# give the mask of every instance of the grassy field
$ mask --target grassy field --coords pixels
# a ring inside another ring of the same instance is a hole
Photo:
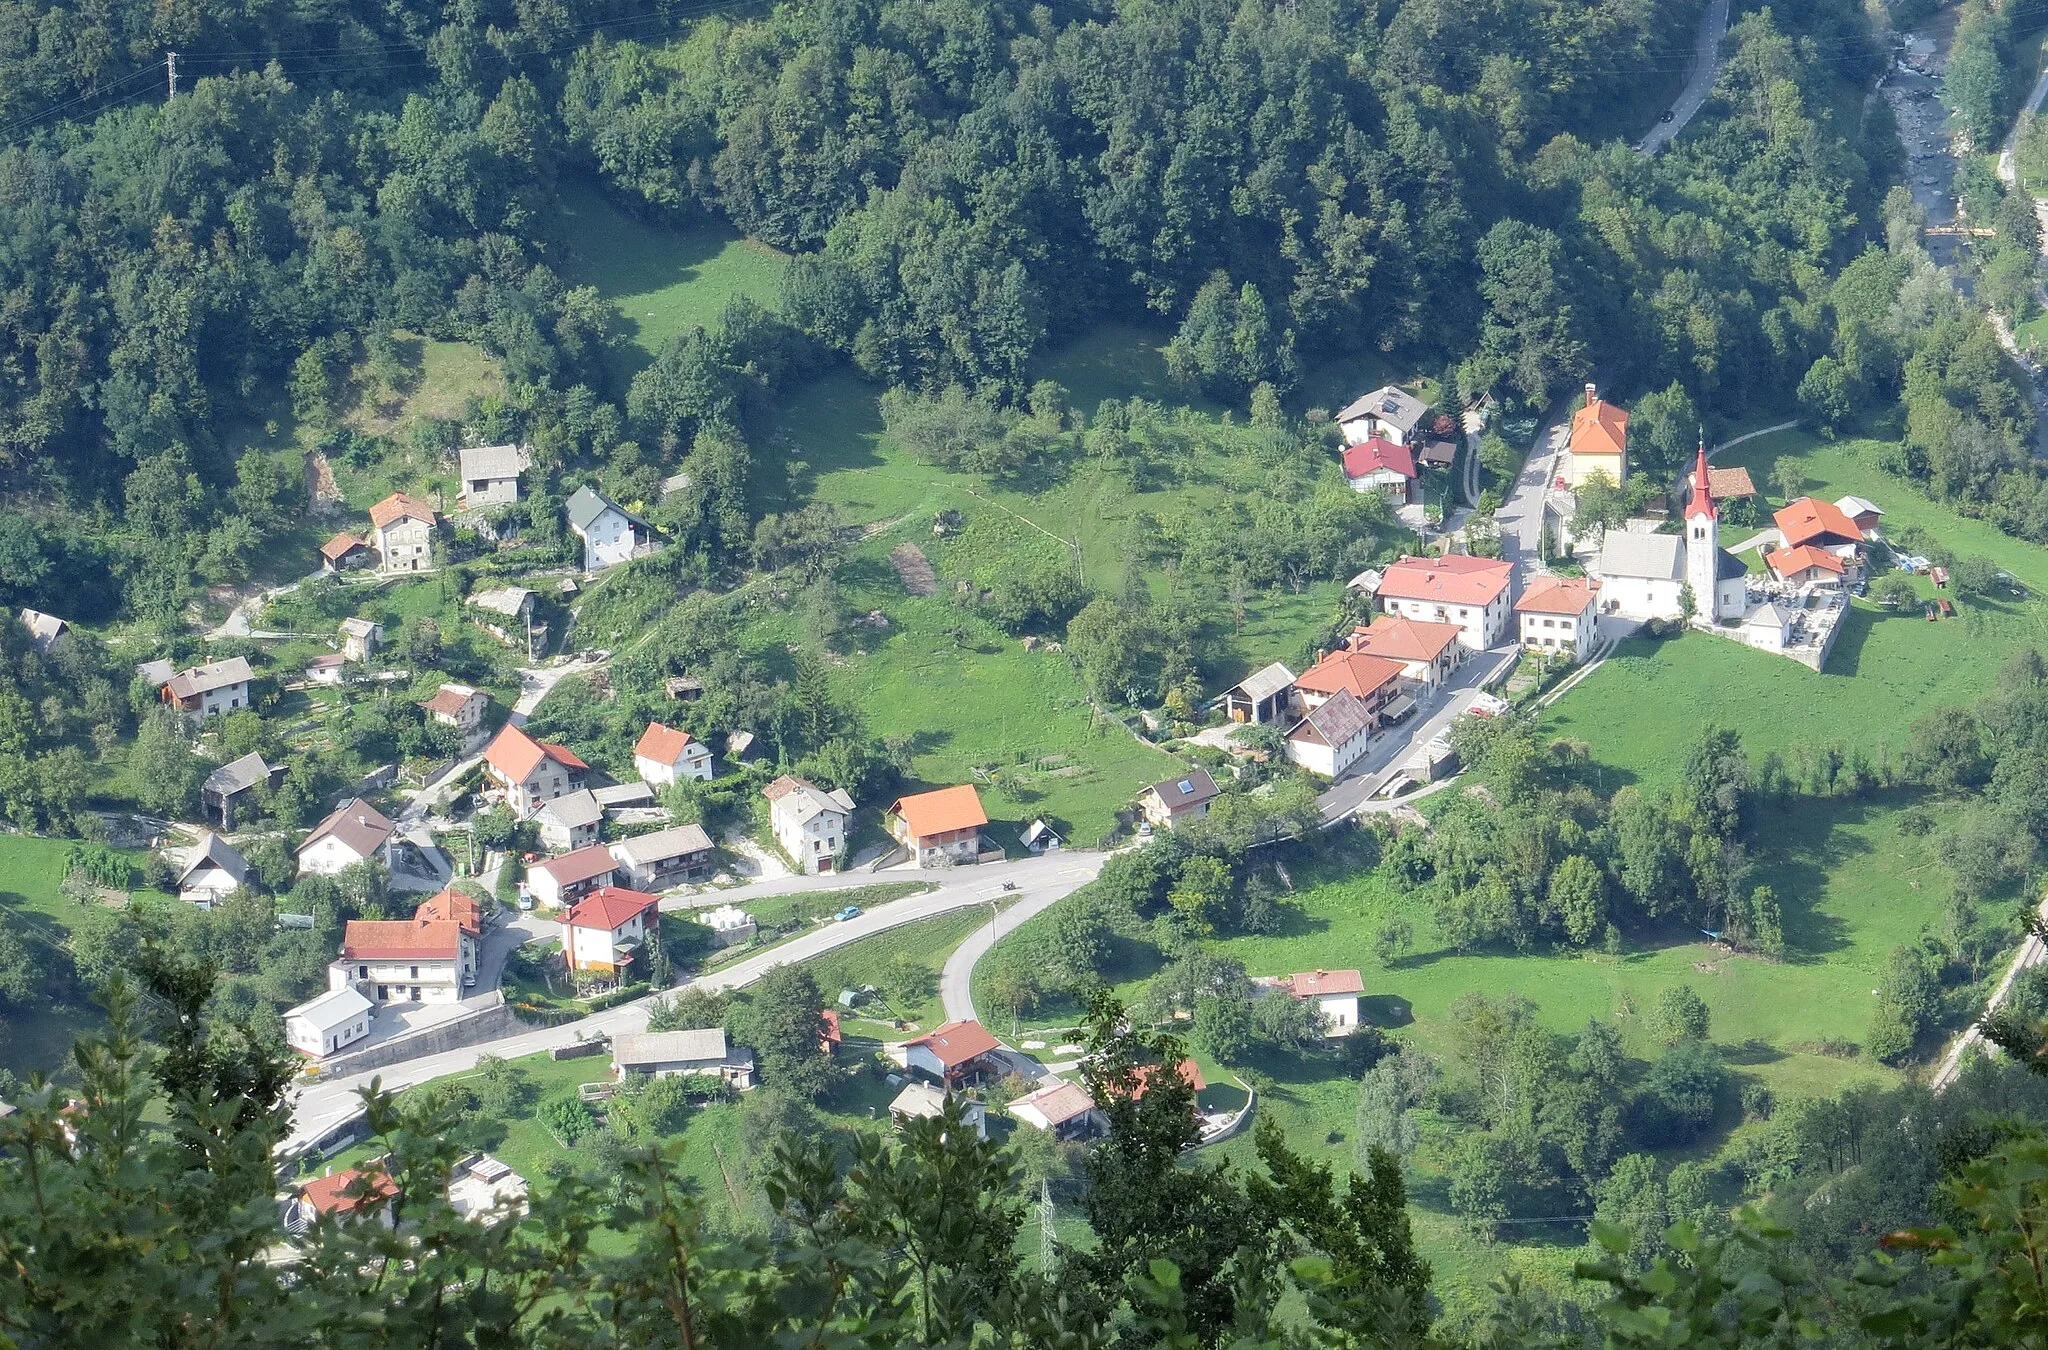
[[[621,385],[650,362],[668,340],[694,326],[712,326],[730,298],[743,295],[769,307],[777,302],[785,257],[768,246],[744,238],[723,223],[706,222],[693,229],[679,230],[652,223],[620,211],[595,185],[565,186],[549,231],[563,249],[558,270],[571,285],[591,285],[619,310],[628,341],[614,354],[613,373]]]
[[[936,979],[948,955],[978,927],[990,922],[988,909],[975,907],[923,919],[853,943],[802,963],[812,972],[828,1004],[836,1002],[840,990],[870,985],[888,989],[890,972],[903,957],[932,972],[929,994],[915,1002],[890,1005],[899,1018],[927,1030],[944,1020]]]
[[[6,927],[23,939],[37,965],[59,962],[79,907],[59,892],[71,841],[16,834],[0,834],[0,910],[6,911]],[[34,1071],[55,1074],[67,1064],[73,1038],[100,1025],[97,1008],[48,1004],[26,1010],[0,1011],[0,1067],[25,1078]]]

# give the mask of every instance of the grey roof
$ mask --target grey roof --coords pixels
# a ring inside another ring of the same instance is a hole
[[[1747,569],[1740,559],[1725,549],[1717,549],[1716,565],[1717,569],[1716,580],[1721,581],[1746,576]]]
[[[938,1087],[919,1081],[908,1082],[890,1104],[890,1112],[894,1115],[915,1118],[938,1118],[943,1115],[948,1094]]]
[[[1259,702],[1283,691],[1294,683],[1296,675],[1281,662],[1276,661],[1244,678],[1236,687],[1247,698],[1255,702]]]
[[[613,1035],[613,1063],[623,1066],[684,1062],[723,1063],[728,1050],[726,1034],[722,1028],[711,1028],[653,1033],[620,1033]]]
[[[1193,767],[1184,776],[1155,784],[1150,790],[1157,795],[1169,810],[1177,810],[1205,802],[1219,795],[1219,789],[1205,768]]]
[[[1332,748],[1342,745],[1370,727],[1373,719],[1364,702],[1348,690],[1341,691],[1304,716],[1288,734],[1290,740],[1305,728],[1311,728]]]
[[[565,504],[569,525],[578,532],[586,531],[607,510],[615,511],[622,515],[628,515],[622,509],[586,484],[578,489]]]
[[[157,659],[140,663],[135,667],[137,674],[155,686],[160,687],[171,679],[176,670],[169,659]]]
[[[267,780],[272,772],[259,753],[251,752],[212,771],[204,781],[204,790],[225,796],[241,792]]]
[[[637,781],[631,783],[598,787],[589,790],[600,806],[608,808],[647,804],[654,802],[655,796],[652,788],[644,782]]]
[[[1749,613],[1744,619],[1744,626],[1762,626],[1768,624],[1781,629],[1791,623],[1791,618],[1783,608],[1774,603],[1767,602]]]
[[[517,478],[529,465],[529,456],[523,447],[507,444],[488,446],[466,447],[459,451],[461,477],[465,482]]]
[[[1427,406],[1418,399],[1395,386],[1389,385],[1359,398],[1338,413],[1335,419],[1341,423],[1369,416],[1399,428],[1404,434],[1413,430],[1427,411]]]
[[[323,1033],[343,1026],[365,1013],[374,1013],[374,1005],[351,985],[330,991],[289,1010],[284,1015],[287,1019],[297,1016],[306,1020]]]
[[[646,866],[665,860],[709,851],[714,846],[702,826],[693,823],[673,827],[620,841],[610,846],[610,851],[619,862],[631,866]]]
[[[1062,838],[1043,818],[1032,821],[1020,835],[1020,842],[1028,847],[1043,838],[1049,838],[1056,841]]]
[[[601,804],[589,789],[582,789],[544,803],[536,814],[544,815],[561,826],[572,829],[597,825],[603,816]]]
[[[534,591],[519,587],[501,587],[474,593],[468,599],[467,604],[510,618],[522,617],[532,602]]]
[[[20,620],[28,631],[32,643],[39,651],[47,653],[56,640],[68,630],[68,624],[60,618],[31,608],[25,608],[20,611]]]
[[[341,620],[339,627],[341,632],[349,636],[365,638],[370,637],[379,631],[380,625],[371,620],[358,617],[352,617]]]
[[[178,673],[166,681],[175,696],[183,698],[251,681],[255,677],[247,659],[238,656],[219,662],[192,667]]]
[[[1683,576],[1683,540],[1677,535],[1639,533],[1625,530],[1608,530],[1595,568],[1601,576],[1677,580]]]
[[[850,814],[854,808],[853,799],[843,790],[826,791],[805,780],[784,776],[763,788],[763,795],[776,807],[788,802],[786,809],[800,825],[823,812]]]
[[[249,867],[245,858],[217,834],[209,832],[202,837],[202,842],[190,852],[178,878],[180,886],[196,872],[209,865],[217,867],[229,874],[239,886],[246,878]]]
[[[301,853],[322,839],[331,836],[338,839],[360,858],[368,858],[384,845],[395,831],[394,823],[360,798],[351,798],[340,805],[309,834],[300,849]]]

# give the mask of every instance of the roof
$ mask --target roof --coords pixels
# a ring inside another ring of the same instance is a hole
[[[415,909],[415,920],[453,920],[466,933],[473,937],[481,935],[482,925],[482,906],[473,897],[451,889],[443,889],[424,901]]]
[[[1363,700],[1346,689],[1337,693],[1309,712],[1286,734],[1292,740],[1305,728],[1310,729],[1326,744],[1333,747],[1343,745],[1371,727],[1374,717]]]
[[[1295,677],[1292,671],[1281,662],[1276,661],[1248,676],[1233,688],[1252,701],[1261,702],[1285,690],[1294,683]]]
[[[349,1169],[308,1181],[301,1187],[300,1196],[319,1215],[359,1214],[378,1201],[396,1197],[398,1192],[394,1183],[382,1173],[366,1174],[356,1169]]]
[[[1206,802],[1219,795],[1220,790],[1206,769],[1194,766],[1181,776],[1154,784],[1149,790],[1170,810],[1179,810]]]
[[[1853,518],[1864,515],[1881,516],[1885,514],[1875,503],[1855,495],[1848,495],[1835,501],[1835,506],[1846,515]]]
[[[252,752],[212,770],[204,781],[204,790],[225,796],[241,792],[268,780],[272,770],[257,752]]]
[[[654,790],[643,781],[635,780],[629,783],[590,788],[591,793],[600,806],[607,808],[649,804],[655,801]]]
[[[1013,1114],[1021,1107],[1030,1109],[1046,1121],[1049,1126],[1056,1127],[1096,1109],[1096,1104],[1091,1094],[1081,1085],[1063,1080],[1011,1101],[1009,1109]]]
[[[1716,548],[1716,581],[1724,581],[1746,576],[1747,568],[1739,558],[1725,548]]]
[[[1677,535],[1651,534],[1625,530],[1607,530],[1595,567],[1602,577],[1617,577],[1680,580],[1683,572],[1683,540]]]
[[[443,684],[435,694],[422,705],[428,712],[457,717],[471,699],[479,695],[480,691],[466,685]]]
[[[307,661],[306,666],[307,671],[331,669],[347,665],[347,658],[338,653],[329,653],[314,657]]]
[[[1397,615],[1380,615],[1367,628],[1355,629],[1349,643],[1351,651],[1399,661],[1432,661],[1458,642],[1462,630],[1457,624],[1417,620]]]
[[[1406,479],[1414,479],[1417,475],[1416,459],[1411,449],[1376,435],[1361,443],[1347,448],[1343,455],[1343,468],[1348,478],[1357,479],[1378,472],[1391,471]]]
[[[902,819],[910,834],[917,838],[984,826],[989,822],[973,785],[960,785],[902,797],[893,804],[892,811]]]
[[[1476,606],[1489,605],[1512,586],[1512,564],[1505,561],[1479,558],[1459,553],[1437,558],[1403,557],[1385,569],[1377,594],[1387,597]]]
[[[848,814],[855,808],[851,797],[843,790],[824,791],[808,781],[785,775],[777,778],[762,789],[762,795],[775,807],[792,814],[799,825],[820,813],[831,812]]]
[[[381,626],[372,620],[356,617],[342,619],[338,628],[344,635],[363,638],[371,637],[379,632]]]
[[[1418,426],[1428,407],[1414,396],[1393,385],[1388,385],[1361,397],[1337,413],[1336,422],[1343,423],[1369,416],[1396,427],[1406,434]]]
[[[1787,612],[1775,603],[1768,602],[1759,606],[1744,617],[1743,626],[1763,626],[1767,625],[1782,629],[1791,622],[1791,617]]]
[[[617,861],[602,844],[590,844],[542,863],[535,864],[532,871],[546,874],[560,886],[572,885],[598,877],[614,869]]]
[[[173,696],[182,699],[253,680],[254,672],[244,657],[234,657],[223,661],[188,668],[171,677],[166,684]]]
[[[613,856],[621,862],[634,865],[645,865],[671,858],[710,851],[714,845],[701,824],[692,823],[668,828],[613,843],[610,847]]]
[[[402,519],[415,519],[431,526],[438,522],[438,514],[433,507],[424,502],[403,493],[394,493],[370,507],[369,513],[373,526],[380,530],[388,528]]]
[[[68,624],[60,618],[32,608],[22,608],[19,617],[33,643],[39,650],[44,651],[68,630]]]
[[[1347,692],[1361,699],[1368,698],[1381,688],[1403,676],[1405,668],[1400,661],[1377,655],[1348,650],[1336,650],[1328,653],[1296,681],[1297,688],[1310,693],[1329,695]]]
[[[1583,578],[1567,578],[1545,576],[1532,579],[1528,589],[1516,602],[1515,611],[1522,613],[1581,615],[1594,603],[1594,593],[1599,587],[1599,582]]]
[[[487,764],[512,782],[524,782],[545,759],[552,759],[566,767],[576,770],[588,769],[588,765],[572,752],[558,744],[539,742],[520,729],[507,724],[493,739],[484,756]]]
[[[156,659],[138,663],[135,668],[137,675],[154,685],[160,687],[171,679],[174,672],[173,664],[168,659]]]
[[[654,895],[617,886],[604,886],[580,899],[564,916],[563,923],[572,927],[614,931],[658,905],[660,900]]]
[[[1361,972],[1355,969],[1329,971],[1319,970],[1312,972],[1291,974],[1280,981],[1295,997],[1304,999],[1329,995],[1358,994],[1363,992]]]
[[[321,555],[331,561],[339,561],[350,553],[368,546],[365,541],[349,532],[342,532],[335,535],[320,547],[319,551]]]
[[[1062,841],[1062,836],[1044,818],[1033,819],[1020,834],[1020,842],[1028,848],[1041,840]]]
[[[321,995],[287,1011],[284,1015],[287,1019],[301,1017],[323,1033],[345,1025],[373,1009],[370,1001],[350,985]]]
[[[459,451],[460,474],[465,482],[480,480],[515,478],[528,467],[529,459],[525,448],[515,445],[504,445],[465,447]]]
[[[216,833],[206,832],[200,842],[188,854],[178,878],[180,885],[195,873],[209,866],[219,868],[235,880],[238,885],[244,881],[248,873],[248,863],[241,854]]]
[[[536,812],[536,816],[545,816],[556,824],[569,829],[598,825],[603,816],[603,808],[590,790],[582,789],[542,804]]]
[[[1191,1058],[1184,1058],[1174,1067],[1179,1076],[1198,1092],[1206,1089],[1207,1084],[1196,1061]],[[1152,1079],[1164,1066],[1156,1064],[1140,1065],[1133,1071],[1136,1082],[1131,1095],[1133,1101],[1143,1097]]]
[[[1776,550],[1766,555],[1765,562],[1770,569],[1782,577],[1812,568],[1818,568],[1841,576],[1846,570],[1845,564],[1832,553],[1810,544]]]
[[[510,618],[519,618],[531,604],[535,593],[530,589],[519,587],[500,587],[474,593],[467,600],[467,604]]]
[[[1714,500],[1719,501],[1756,495],[1757,491],[1747,469],[1739,466],[1725,468],[1709,466],[1709,493]]]
[[[728,1047],[726,1032],[721,1027],[649,1033],[616,1033],[612,1039],[614,1064],[622,1065],[685,1062],[724,1062]]]
[[[335,809],[306,838],[300,849],[301,854],[323,838],[334,837],[359,857],[368,858],[387,842],[395,830],[395,824],[360,798],[352,798]]]
[[[459,956],[462,933],[457,919],[416,918],[400,920],[351,920],[346,924],[342,952],[344,958],[354,960],[452,960]]]
[[[629,514],[587,484],[578,488],[564,505],[571,528],[579,532],[587,531],[592,524],[608,510],[624,516]]]
[[[1622,456],[1625,452],[1629,413],[1619,406],[1601,399],[1595,392],[1589,395],[1587,403],[1574,414],[1568,444],[1573,455]]]
[[[918,1118],[937,1118],[943,1115],[948,1094],[937,1086],[917,1081],[910,1081],[890,1103],[890,1114]]]
[[[1862,533],[1851,518],[1837,505],[1811,497],[1802,497],[1774,513],[1774,520],[1788,548],[1834,536],[1844,542],[1861,541]]]
[[[945,1068],[952,1069],[990,1052],[1002,1048],[1000,1043],[979,1021],[950,1021],[924,1035],[906,1042],[906,1046],[922,1046],[929,1050]]]
[[[635,757],[645,757],[663,765],[673,766],[681,760],[693,739],[689,732],[658,722],[650,722],[634,746]]]
[[[1448,467],[1455,462],[1458,447],[1454,440],[1424,435],[1414,442],[1415,457],[1419,465],[1439,468]]]

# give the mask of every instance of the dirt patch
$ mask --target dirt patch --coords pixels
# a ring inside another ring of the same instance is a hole
[[[888,557],[907,593],[913,596],[930,596],[936,593],[936,578],[933,566],[916,544],[904,543],[892,548]]]
[[[305,464],[307,492],[313,513],[323,513],[338,510],[345,504],[331,467],[324,453],[316,450],[306,453]]]

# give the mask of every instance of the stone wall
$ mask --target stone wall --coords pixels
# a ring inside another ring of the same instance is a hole
[[[465,1012],[459,1016],[384,1040],[356,1052],[338,1055],[321,1063],[322,1078],[344,1077],[513,1034],[522,1029],[500,992],[495,991],[465,1001]]]

